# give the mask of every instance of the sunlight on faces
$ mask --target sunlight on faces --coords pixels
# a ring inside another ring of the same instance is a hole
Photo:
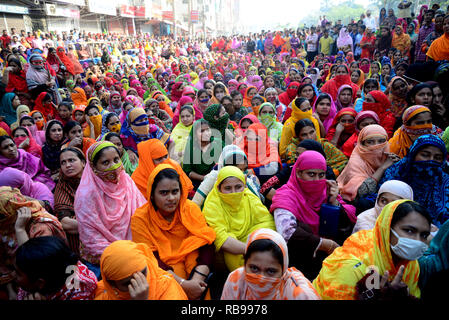
[[[259,251],[257,252],[253,252],[247,260],[245,265],[245,269],[246,273],[250,273],[259,275],[267,277],[277,278],[281,278],[283,273],[282,272],[282,267],[278,260],[276,259],[271,251]]]
[[[60,154],[60,162],[61,170],[64,175],[69,178],[81,177],[83,170],[85,166],[85,162],[84,162],[80,159],[78,157],[74,152],[70,151],[67,151]]]
[[[226,194],[243,192],[245,188],[245,185],[239,178],[235,177],[228,177],[221,182],[219,186],[219,191],[222,193]]]
[[[277,98],[277,93],[273,91],[270,91],[266,93],[265,97],[267,101],[272,103],[274,104],[276,102]]]

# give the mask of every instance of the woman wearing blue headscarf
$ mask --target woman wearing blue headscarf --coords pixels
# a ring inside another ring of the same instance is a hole
[[[449,174],[445,172],[447,153],[444,142],[438,136],[426,134],[417,138],[404,158],[391,166],[387,169],[378,184],[380,187],[385,181],[392,180],[399,180],[408,184],[412,187],[414,195],[414,200],[427,208],[432,218],[432,223],[438,228],[449,219]]]

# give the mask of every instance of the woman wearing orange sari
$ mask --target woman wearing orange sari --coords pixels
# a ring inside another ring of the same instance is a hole
[[[148,246],[142,243],[137,243],[127,240],[119,240],[110,244],[103,252],[100,263],[102,279],[97,285],[95,300],[186,300],[187,298],[184,292],[169,273],[159,268],[158,263],[153,254]]]
[[[410,37],[404,30],[400,20],[404,20],[402,19],[398,19],[397,22],[394,32],[392,40],[392,48],[396,48],[397,49],[401,52],[403,56],[410,56],[411,41]],[[406,22],[404,21],[404,22],[406,26]]]
[[[199,207],[187,198],[186,186],[180,179],[179,175],[171,165],[161,164],[154,169],[149,176],[146,195],[148,203],[136,210],[131,220],[132,241],[147,244],[154,253],[163,269],[168,270],[185,291],[189,299],[195,300],[203,296],[207,286],[207,281],[214,256],[214,248],[212,244],[216,237],[214,230],[208,226],[204,217]]]
[[[177,171],[181,178],[182,182],[185,186],[187,194],[193,190],[193,186],[191,181],[177,162],[169,158],[167,149],[159,139],[149,139],[138,144],[137,148],[139,159],[138,165],[131,177],[142,194],[146,197],[148,182],[148,177],[159,164],[169,164]]]
[[[443,26],[444,34],[440,37],[433,41],[429,49],[426,54],[428,58],[429,58],[435,61],[446,60],[448,59],[449,55],[449,15],[446,15],[444,19]]]

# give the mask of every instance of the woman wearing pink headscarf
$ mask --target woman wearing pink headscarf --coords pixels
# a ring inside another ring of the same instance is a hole
[[[88,159],[75,195],[74,209],[78,225],[80,240],[80,255],[86,261],[89,268],[97,274],[101,255],[106,247],[113,242],[119,240],[132,240],[130,226],[131,217],[138,208],[147,202],[131,178],[125,171],[118,151],[115,145],[107,141],[102,141],[94,144],[89,148],[87,153]],[[104,165],[104,160],[109,160],[108,165]]]
[[[337,109],[335,104],[330,94],[326,93],[321,93],[317,98],[313,106],[313,112],[319,116],[320,120],[323,124],[326,133],[331,126],[335,117],[337,113]]]
[[[353,42],[352,38],[349,33],[348,31],[347,33],[346,27],[343,27],[340,31],[339,36],[337,40],[337,48],[345,53],[345,54],[349,52],[353,52]]]
[[[142,86],[139,80],[135,79],[130,82],[130,87],[135,89],[137,92],[140,98],[143,98],[145,91],[142,87]]]
[[[292,169],[288,183],[276,190],[270,210],[274,215],[277,230],[287,242],[291,253],[289,257],[291,265],[302,271],[307,278],[312,279],[317,275],[321,268],[321,261],[337,247],[342,244],[346,237],[350,235],[351,230],[344,232],[338,231],[338,225],[332,225],[332,221],[328,221],[329,225],[323,225],[322,218],[336,215],[343,225],[353,226],[356,221],[355,208],[351,205],[346,204],[339,194],[336,181],[325,180],[327,167],[325,158],[319,152],[307,150],[300,155]],[[311,176],[311,172],[316,174]]]

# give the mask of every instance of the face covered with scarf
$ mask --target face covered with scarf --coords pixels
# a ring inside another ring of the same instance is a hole
[[[129,113],[129,120],[131,128],[135,134],[143,136],[148,135],[149,131],[149,121],[148,116],[142,108],[133,108]]]
[[[93,171],[98,177],[104,181],[109,182],[116,184],[119,182],[119,178],[120,174],[124,169],[120,156],[119,152],[115,145],[108,141],[101,141],[96,143],[89,148],[88,155],[89,161]]]
[[[269,102],[265,102],[260,106],[258,119],[259,119],[262,124],[268,129],[270,129],[272,125],[276,122],[276,110],[274,106]]]

